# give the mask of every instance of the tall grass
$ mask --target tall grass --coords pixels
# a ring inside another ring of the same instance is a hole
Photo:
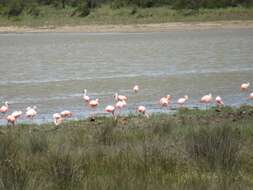
[[[99,117],[93,123],[87,120],[69,122],[56,129],[50,123],[38,126],[32,125],[20,125],[8,128],[3,125],[0,130],[0,189],[7,190],[11,189],[20,190],[38,189],[57,190],[102,189],[224,189],[251,189],[253,182],[253,155],[252,142],[253,128],[252,107],[225,108],[218,112],[214,109],[206,111],[182,109],[174,115],[158,114],[152,115],[149,119],[135,116],[121,117],[116,122],[113,118]]]

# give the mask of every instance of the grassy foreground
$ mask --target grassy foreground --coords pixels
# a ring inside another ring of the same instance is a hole
[[[225,189],[253,189],[253,107],[244,106],[236,109],[227,107],[218,112],[214,108],[207,111],[182,109],[174,115],[159,114],[153,115],[148,119],[143,117],[133,116],[123,117],[115,121],[111,118],[98,117],[94,123],[88,120],[68,122],[56,130],[52,124],[38,125],[20,125],[13,127],[1,127],[0,132],[0,189],[7,190],[52,190],[115,189],[119,190],[128,189],[188,189],[200,190],[205,189]]]
[[[210,21],[233,20],[253,20],[253,8],[236,7],[232,8],[210,9],[188,10],[174,10],[170,8],[165,6],[161,7],[145,8],[128,7],[124,7],[117,9],[113,9],[108,5],[103,5],[103,6],[93,9],[88,16],[84,17],[73,16],[73,13],[76,9],[72,7],[67,7],[64,9],[57,9],[53,7],[49,6],[40,6],[39,8],[40,12],[39,16],[32,16],[24,12],[20,16],[14,17],[0,16],[0,26],[28,26],[32,27],[45,26],[53,26],[51,27],[69,25],[71,26],[97,24],[140,24],[155,23],[178,22]]]

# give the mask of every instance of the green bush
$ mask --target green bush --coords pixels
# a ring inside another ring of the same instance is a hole
[[[85,0],[81,0],[79,3],[78,7],[77,8],[72,15],[77,15],[83,17],[88,16],[90,13],[90,9],[88,5],[88,2]]]
[[[37,3],[32,3],[28,5],[26,9],[28,14],[36,17],[39,16],[41,11]]]
[[[24,6],[22,1],[20,0],[10,0],[8,4],[7,5],[5,12],[5,14],[7,14],[9,16],[19,16],[22,12],[24,10]]]

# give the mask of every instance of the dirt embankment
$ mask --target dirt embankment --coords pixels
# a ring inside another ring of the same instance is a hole
[[[221,29],[225,28],[228,29],[253,28],[253,21],[216,21],[214,22],[178,22],[170,23],[148,24],[142,24],[120,25],[91,25],[69,26],[52,26],[32,27],[24,26],[20,27],[16,26],[0,26],[0,33],[12,33],[35,32],[162,32],[180,30],[198,30],[215,29],[219,28]]]

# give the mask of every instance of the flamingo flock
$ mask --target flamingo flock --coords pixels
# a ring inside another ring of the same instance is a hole
[[[118,94],[117,91],[114,95],[114,104],[107,105],[104,110],[105,112],[111,114],[116,119],[120,114],[122,109],[124,109],[127,105],[128,98],[126,95]],[[18,119],[22,116],[23,112],[21,111],[14,111],[10,114],[5,117],[5,116],[9,110],[9,103],[6,101],[0,108],[0,113],[2,116],[2,118],[6,118],[7,124],[15,125]],[[53,114],[53,123],[57,126],[63,123],[65,119],[70,118],[74,115],[72,112],[68,110],[61,111],[63,112]],[[88,96],[87,89],[84,89],[83,94],[83,98],[85,105],[94,110],[99,106],[99,98],[92,99]],[[32,121],[37,115],[37,107],[35,106],[29,107],[26,108],[25,116]],[[213,97],[211,93],[205,95],[200,98],[199,102],[206,105],[206,108],[213,103]],[[169,94],[159,99],[159,103],[161,107],[169,107],[172,102],[172,98]],[[136,112],[148,118],[149,118],[149,114],[145,106],[141,105],[136,107]],[[179,98],[176,102],[179,107],[181,107],[185,105],[189,99],[189,95],[184,95],[183,97]],[[219,108],[225,105],[223,100],[220,96],[216,96],[214,100],[215,104]],[[241,84],[240,89],[243,92],[247,92],[251,84],[248,82]],[[132,89],[135,94],[139,92],[140,89],[138,85],[134,85],[133,89]],[[248,97],[248,99],[253,100],[253,92],[251,92]]]

